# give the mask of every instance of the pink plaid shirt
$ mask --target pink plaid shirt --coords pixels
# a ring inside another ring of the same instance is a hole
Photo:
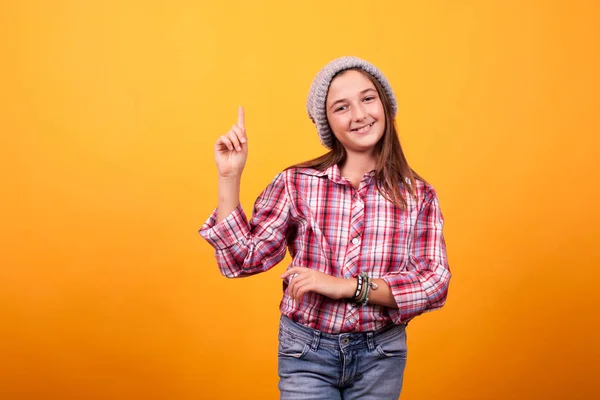
[[[409,205],[402,211],[381,196],[376,187],[372,172],[364,176],[358,189],[340,175],[339,168],[335,165],[323,171],[305,168],[288,169],[278,174],[256,200],[252,220],[248,220],[240,205],[226,219],[216,224],[216,208],[199,232],[215,249],[217,263],[223,275],[230,278],[248,276],[269,270],[283,259],[288,247],[292,260],[292,265],[313,268],[335,277],[354,278],[364,270],[371,278],[383,278],[393,293],[398,309],[372,304],[358,306],[351,301],[336,300],[314,293],[307,293],[298,305],[287,293],[287,282],[283,283],[283,296],[280,306],[281,313],[303,325],[328,333],[377,330],[392,323],[405,323],[421,313],[439,308],[444,305],[451,275],[447,261],[445,243],[442,231],[443,219],[435,189],[421,181],[416,182],[417,201],[402,189]]]

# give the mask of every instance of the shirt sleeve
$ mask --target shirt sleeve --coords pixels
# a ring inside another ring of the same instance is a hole
[[[290,203],[285,184],[284,174],[280,172],[260,195],[255,203],[252,218],[249,222],[246,215],[240,204],[223,220],[217,224],[217,210],[216,208],[198,232],[215,250],[215,255],[219,269],[224,276],[231,278],[248,276],[269,270],[283,259],[286,253],[286,241],[287,233],[290,223]]]
[[[388,308],[388,312],[393,321],[397,324],[405,322],[425,312],[441,308],[445,303],[451,274],[447,260],[445,240],[442,231],[444,222],[435,190],[428,186],[423,204],[417,218],[413,233],[412,249],[406,270],[391,273],[381,277],[389,286],[395,299],[398,309]]]

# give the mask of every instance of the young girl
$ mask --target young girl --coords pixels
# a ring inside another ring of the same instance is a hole
[[[308,96],[307,109],[322,142],[330,151],[321,157],[290,167],[277,175],[257,199],[250,222],[239,203],[240,181],[248,151],[243,108],[238,110],[238,123],[215,143],[215,157],[219,175],[218,206],[199,232],[215,249],[217,263],[223,275],[233,278],[252,275],[269,270],[282,260],[288,248],[293,261],[283,276],[283,294],[279,335],[279,388],[282,399],[398,399],[401,390],[407,353],[405,327],[410,320],[421,313],[442,307],[445,303],[450,277],[442,228],[443,220],[435,190],[409,167],[402,150],[395,125],[397,105],[391,86],[381,71],[371,64],[357,57],[343,57],[331,61],[315,77]]]

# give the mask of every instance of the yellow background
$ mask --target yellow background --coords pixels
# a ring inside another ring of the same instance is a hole
[[[277,399],[276,340],[283,263],[264,275],[230,281],[219,274],[211,249],[196,232],[216,205],[216,171],[211,150],[215,139],[236,122],[237,104],[245,105],[250,154],[243,182],[242,202],[246,210],[281,168],[323,153],[303,106],[310,82],[319,68],[336,56],[353,54],[374,62],[388,76],[398,96],[401,137],[409,162],[437,188],[446,220],[445,232],[453,278],[446,307],[418,318],[409,327],[409,356],[402,399],[591,399],[600,396],[598,314],[599,169],[597,160],[599,125],[599,6],[593,1],[302,1],[44,1],[3,1],[0,6],[1,257],[0,262],[0,399]]]

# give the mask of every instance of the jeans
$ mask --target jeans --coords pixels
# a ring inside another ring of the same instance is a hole
[[[405,325],[392,325],[379,331],[356,333],[328,334],[298,324],[283,315],[280,321],[278,359],[279,389],[282,400],[300,399],[338,400],[397,400],[401,392],[407,353]]]

